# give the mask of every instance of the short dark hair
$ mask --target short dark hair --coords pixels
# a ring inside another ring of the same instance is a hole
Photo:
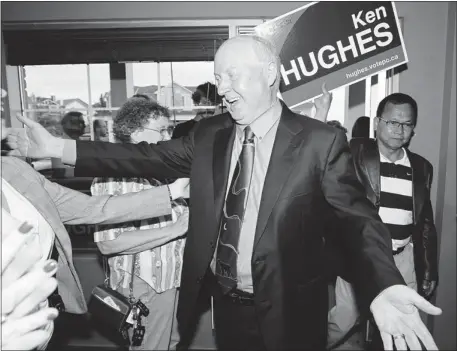
[[[137,131],[143,130],[145,125],[149,122],[150,119],[157,119],[161,117],[171,118],[169,110],[151,99],[147,99],[135,97],[132,97],[122,105],[113,121],[113,133],[118,141],[123,142],[131,142],[131,134]]]
[[[192,95],[192,99],[195,105],[198,105],[200,102],[202,97],[206,98],[210,101],[212,105],[216,105],[220,104],[222,100],[220,95],[218,95],[216,86],[212,83],[211,82],[207,82],[198,86],[195,91]]]
[[[77,119],[83,118],[83,114],[81,112],[77,111],[71,111],[67,113],[66,113],[61,120],[61,123],[62,125],[69,122],[73,122],[71,121],[76,118]]]
[[[344,131],[346,134],[347,132],[347,130],[339,121],[335,120],[331,120],[326,122],[327,124],[328,125],[329,125]]]
[[[63,131],[71,138],[76,139],[80,137],[84,134],[86,126],[82,112],[76,111],[70,111],[63,116],[60,123]]]
[[[412,124],[417,125],[418,109],[417,103],[414,98],[406,94],[400,93],[393,93],[384,98],[379,104],[377,110],[377,117],[381,117],[381,116],[385,109],[385,106],[389,103],[396,105],[409,104],[413,111],[413,116],[414,120]]]
[[[360,116],[355,122],[352,129],[351,138],[355,138],[359,137],[360,138],[369,138],[370,130],[370,118],[366,116]]]
[[[140,98],[148,100],[152,100],[151,99],[148,95],[144,94],[135,94],[131,97],[134,98]]]

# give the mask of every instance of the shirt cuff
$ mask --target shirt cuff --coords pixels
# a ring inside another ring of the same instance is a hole
[[[62,155],[62,162],[65,164],[74,166],[76,164],[77,152],[76,141],[74,140],[64,140],[64,145]]]

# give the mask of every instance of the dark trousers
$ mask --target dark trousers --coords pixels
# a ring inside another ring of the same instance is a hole
[[[206,279],[206,285],[210,290],[214,299],[214,318],[216,337],[216,341],[218,350],[237,351],[265,351],[266,349],[261,333],[252,295],[238,291],[230,296],[228,295],[223,295],[216,280],[212,272],[208,272]],[[234,295],[240,297],[233,297]]]

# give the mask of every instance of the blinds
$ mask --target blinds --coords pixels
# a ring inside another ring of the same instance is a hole
[[[204,26],[200,27],[170,27],[106,29],[74,30],[4,30],[3,35],[6,51],[6,64],[12,65],[80,64],[93,63],[106,63],[128,61],[146,61],[169,62],[196,61],[209,61],[214,59],[214,54],[219,47],[229,36],[228,26]]]
[[[238,26],[237,29],[237,35],[253,35],[255,34],[255,30],[253,29],[257,26]]]

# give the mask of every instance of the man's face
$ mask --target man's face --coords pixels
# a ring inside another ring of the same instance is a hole
[[[224,44],[217,53],[215,59],[215,79],[219,95],[223,96],[223,101],[235,122],[242,125],[246,125],[250,123],[267,110],[273,102],[271,97],[272,85],[269,81],[269,73],[265,68],[266,64],[261,62],[252,47],[252,42],[245,40],[233,40]]]
[[[197,113],[197,115],[204,119],[210,117],[214,115],[214,110],[212,109],[207,109],[209,110],[203,109],[199,109]],[[212,106],[212,102],[208,99],[206,97],[202,96],[198,105],[199,106]]]
[[[414,125],[414,113],[412,107],[408,104],[399,104],[401,105],[387,103],[381,116],[375,119],[375,128],[378,141],[391,150],[398,150],[408,143],[413,135]],[[389,123],[391,122],[398,122],[396,123]],[[404,125],[399,125],[400,123]]]
[[[138,131],[132,134],[131,137],[133,142],[138,143],[143,141],[155,144],[160,141],[165,141],[171,139],[170,125],[170,120],[166,117],[160,117],[157,119],[150,119],[147,125],[145,125],[144,130]]]

